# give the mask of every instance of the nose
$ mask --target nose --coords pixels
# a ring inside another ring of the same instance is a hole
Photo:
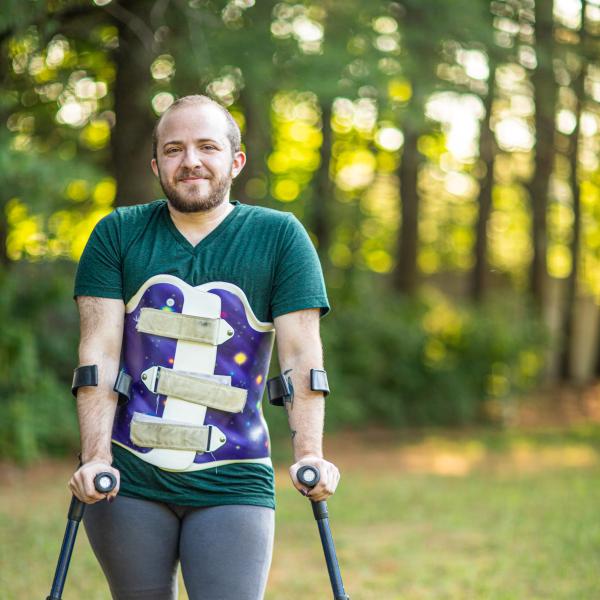
[[[184,153],[182,166],[192,169],[199,166],[202,166],[202,161],[200,156],[200,152],[193,146],[192,147],[186,148]]]

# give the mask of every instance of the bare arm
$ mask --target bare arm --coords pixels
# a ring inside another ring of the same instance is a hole
[[[333,493],[339,479],[339,473],[335,465],[323,459],[322,441],[324,420],[324,393],[310,390],[310,368],[323,369],[323,355],[319,329],[319,309],[309,309],[289,313],[275,318],[277,346],[280,367],[282,372],[289,371],[294,389],[294,401],[286,404],[291,432],[295,464],[290,469],[290,474],[296,488],[304,492],[303,486],[296,480],[296,472],[301,466],[310,464],[318,467],[321,473],[321,481],[310,494],[311,498],[318,500],[324,499]]]
[[[112,462],[111,445],[111,435],[117,401],[117,393],[112,390],[118,373],[124,322],[124,305],[122,300],[83,296],[77,298],[80,318],[79,366],[96,364],[98,368],[98,387],[81,387],[77,394],[77,404],[81,441],[81,457],[83,465],[71,479],[70,488],[82,501],[91,502],[105,498],[93,489],[93,479],[96,474],[104,470],[113,471],[118,478],[118,472],[110,467]],[[118,487],[110,495],[116,495]]]

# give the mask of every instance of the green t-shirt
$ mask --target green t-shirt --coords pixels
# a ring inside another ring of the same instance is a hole
[[[320,308],[323,316],[329,308],[321,267],[315,250],[304,228],[292,214],[232,201],[233,209],[211,233],[194,246],[178,231],[171,218],[166,200],[158,200],[147,204],[118,208],[97,223],[82,254],[75,280],[74,296],[92,296],[123,299],[126,305],[145,281],[157,274],[172,274],[194,287],[212,281],[230,282],[243,289],[257,318],[262,321],[271,321],[278,316],[301,309]],[[273,471],[270,466],[250,463],[238,463],[186,473],[171,473],[147,463],[125,449],[113,444],[114,466],[121,471],[121,491],[123,495],[189,506],[206,506],[224,504],[249,504],[274,507]]]

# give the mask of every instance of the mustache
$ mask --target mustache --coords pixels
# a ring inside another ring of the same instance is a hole
[[[204,178],[209,179],[210,177],[208,173],[201,170],[182,169],[177,177],[178,181],[192,177]]]

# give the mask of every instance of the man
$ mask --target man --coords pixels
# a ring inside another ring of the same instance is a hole
[[[267,433],[261,403],[275,331],[280,369],[290,377],[294,390],[293,402],[286,402],[295,460],[289,471],[295,488],[317,501],[333,494],[340,476],[336,467],[322,457],[323,392],[315,390],[308,373],[323,368],[318,318],[329,310],[319,262],[305,230],[291,214],[228,201],[231,183],[245,165],[238,127],[228,111],[205,96],[190,96],[179,99],[163,114],[155,129],[152,167],[168,199],[117,209],[98,223],[82,255],[74,285],[81,323],[79,365],[97,365],[97,386],[85,385],[76,390],[83,462],[68,484],[75,495],[89,505],[84,521],[88,536],[116,599],[173,600],[176,596],[177,561],[181,562],[183,578],[190,600],[256,600],[263,597],[271,558],[274,524],[273,474]],[[304,489],[295,476],[302,465],[318,466],[322,479],[313,490]],[[112,471],[119,484],[107,497],[94,491],[93,478],[101,471]],[[120,370],[131,379],[128,402],[122,403],[113,388]]]

